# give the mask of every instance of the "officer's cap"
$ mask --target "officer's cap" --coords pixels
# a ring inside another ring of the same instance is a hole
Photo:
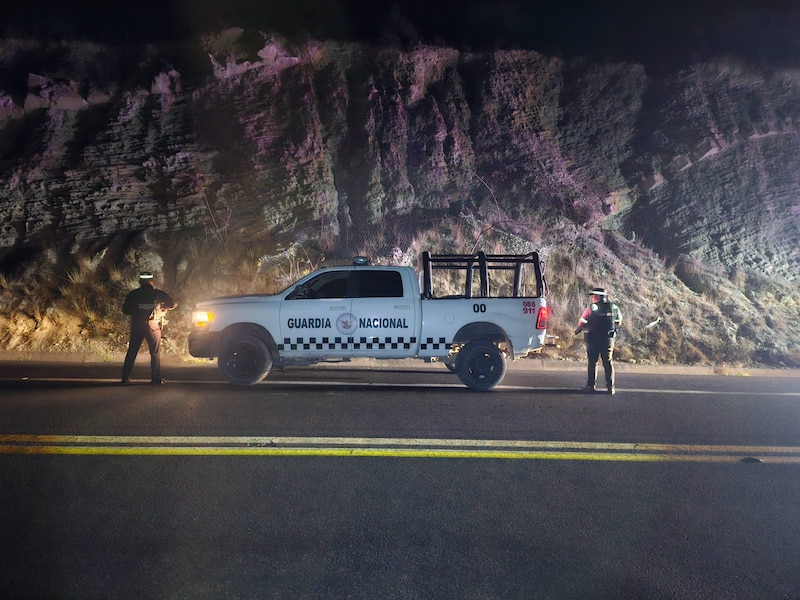
[[[152,272],[141,272],[139,275],[139,280],[142,281],[147,281],[152,280],[154,276]]]
[[[605,289],[604,288],[594,287],[589,293],[589,295],[597,295],[602,297],[606,297],[607,293]]]

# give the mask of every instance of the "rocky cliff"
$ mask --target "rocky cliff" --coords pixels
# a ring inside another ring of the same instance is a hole
[[[232,29],[192,42],[131,48],[9,39],[0,42],[0,259],[3,343],[7,348],[76,347],[82,342],[118,347],[116,303],[139,268],[149,268],[188,305],[211,293],[271,290],[310,266],[363,253],[385,261],[414,262],[419,251],[541,251],[547,261],[557,332],[566,338],[590,284],[606,284],[626,307],[628,342],[620,345],[622,359],[679,362],[726,362],[800,366],[800,348],[788,331],[800,315],[800,235],[799,68],[758,66],[726,57],[655,77],[643,65],[556,58],[529,51],[464,52],[441,46],[306,41],[289,43],[261,32]],[[566,341],[560,353],[574,356],[580,349]]]

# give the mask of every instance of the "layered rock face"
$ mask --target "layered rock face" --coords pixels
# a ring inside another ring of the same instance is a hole
[[[781,279],[796,294],[800,249],[800,153],[798,149],[800,69],[757,67],[725,59],[655,79],[640,65],[567,61],[528,51],[472,53],[421,45],[408,49],[312,41],[289,45],[260,32],[229,30],[191,44],[124,49],[85,44],[53,44],[16,40],[0,41],[0,269],[9,278],[19,272],[21,263],[47,249],[67,258],[109,250],[116,261],[142,237],[156,241],[170,285],[185,285],[186,240],[249,247],[259,255],[277,254],[288,246],[307,245],[330,255],[390,255],[393,249],[409,250],[424,232],[453,229],[448,222],[469,220],[481,234],[460,245],[456,235],[440,236],[441,251],[472,251],[485,230],[509,236],[508,251],[530,248],[567,254],[580,247],[600,255],[599,243],[625,261],[621,247],[648,248],[664,266],[695,260],[724,272],[735,269]]]
[[[699,65],[669,81],[663,82],[658,96],[660,105],[653,112],[660,122],[648,139],[638,142],[650,152],[633,161],[640,164],[648,158],[657,164],[639,186],[640,197],[625,219],[625,227],[643,235],[665,255],[687,254],[710,263],[782,276],[797,282],[800,266],[797,240],[800,233],[800,174],[796,169],[800,155],[800,140],[798,136],[798,71],[785,69],[760,69],[734,64]]]

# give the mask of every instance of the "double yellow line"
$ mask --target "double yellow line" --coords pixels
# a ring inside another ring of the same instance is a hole
[[[96,455],[137,456],[292,456],[491,459],[563,460],[637,462],[751,462],[800,464],[800,447],[661,444],[506,440],[400,438],[300,437],[185,436],[11,435],[0,435],[0,454]]]

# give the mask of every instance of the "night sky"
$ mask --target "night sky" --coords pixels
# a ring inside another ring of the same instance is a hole
[[[601,59],[670,62],[701,59],[723,54],[733,54],[756,61],[785,62],[800,59],[800,3],[795,0],[674,0],[659,4],[643,0],[496,0],[450,0],[284,0],[139,0],[126,3],[106,0],[78,0],[56,2],[32,1],[15,2],[3,10],[2,32],[60,39],[85,39],[116,44],[136,44],[188,37],[229,26],[255,27],[292,36],[308,35],[320,39],[375,41],[397,40],[406,44],[420,41],[474,50],[520,47],[563,56],[586,55]]]

